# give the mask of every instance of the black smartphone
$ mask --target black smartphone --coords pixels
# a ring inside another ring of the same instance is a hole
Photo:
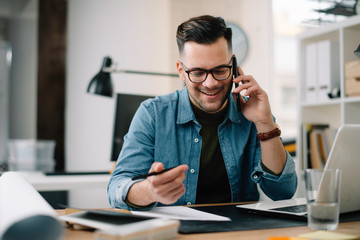
[[[232,57],[233,73],[233,79],[235,79],[239,74],[238,75],[237,60],[235,56],[233,57]],[[237,93],[236,96],[236,100],[238,112],[241,112],[240,93]],[[239,84],[237,83],[235,83],[235,88],[239,86]]]

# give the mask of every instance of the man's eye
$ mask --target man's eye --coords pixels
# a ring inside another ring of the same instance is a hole
[[[228,69],[226,68],[221,68],[220,69],[216,69],[215,68],[214,73],[218,75],[226,74],[228,71]]]
[[[213,72],[216,74],[222,74],[226,73],[226,70],[222,69],[218,69]]]
[[[200,77],[204,75],[206,73],[203,71],[191,71],[191,75],[195,77]]]

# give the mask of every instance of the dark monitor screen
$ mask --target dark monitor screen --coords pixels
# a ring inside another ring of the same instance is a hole
[[[116,95],[115,112],[115,116],[113,137],[112,146],[111,161],[116,161],[121,150],[124,141],[124,137],[127,133],[131,122],[134,115],[136,111],[142,102],[149,98],[153,98],[153,96],[140,95],[124,94],[119,93]]]

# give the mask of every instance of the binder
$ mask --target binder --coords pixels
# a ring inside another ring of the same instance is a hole
[[[317,42],[317,59],[317,99],[320,101],[327,101],[329,98],[328,94],[335,89],[340,89],[340,71],[339,54],[340,56],[339,49],[339,44],[340,43],[328,40]]]
[[[305,98],[307,103],[314,103],[318,101],[325,101],[329,100],[329,94],[335,89],[340,89],[340,75],[339,44],[340,43],[328,40],[323,41],[315,42],[306,45],[305,50],[305,78]]]
[[[305,60],[306,58],[305,64],[306,62],[305,75],[306,79],[305,80],[305,98],[306,102],[311,103],[316,102],[317,98],[317,62],[318,64],[317,57],[317,44],[315,43],[311,43],[305,46],[306,53]]]

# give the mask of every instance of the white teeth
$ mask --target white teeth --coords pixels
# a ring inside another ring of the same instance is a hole
[[[213,96],[217,94],[217,92],[213,93],[208,93],[202,92],[207,95]]]

